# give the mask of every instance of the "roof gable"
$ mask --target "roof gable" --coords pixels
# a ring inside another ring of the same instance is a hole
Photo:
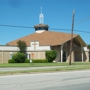
[[[7,45],[12,45],[16,46],[17,45],[17,41],[20,40],[25,41],[28,47],[29,45],[30,47],[30,42],[33,41],[39,41],[39,42],[41,46],[44,45],[48,45],[52,46],[56,45],[60,45],[70,40],[71,38],[71,34],[58,32],[49,31],[45,31],[41,33],[36,33],[28,35],[24,37],[18,39],[11,42],[7,43]],[[78,36],[77,34],[74,34],[73,37],[74,38]]]

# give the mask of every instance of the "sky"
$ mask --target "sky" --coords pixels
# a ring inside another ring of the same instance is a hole
[[[71,33],[72,25],[72,15],[73,9],[75,10],[75,14],[74,23],[74,34],[79,34],[86,43],[86,44],[90,44],[90,0],[0,0],[0,33],[1,31],[0,38],[0,45],[6,45],[6,43],[10,42],[19,38],[26,36],[30,34],[35,33],[34,26],[35,25],[39,24],[39,14],[41,13],[41,9],[40,9],[42,6],[42,12],[44,16],[44,24],[48,24],[51,31],[60,32]],[[27,28],[15,27],[1,26],[3,25],[20,26],[31,27],[33,28]],[[81,31],[85,31],[86,32],[81,32]],[[77,31],[75,31],[75,30],[79,30]],[[57,30],[58,29],[60,30]],[[63,30],[64,29],[66,30]],[[69,29],[71,30],[68,30]]]

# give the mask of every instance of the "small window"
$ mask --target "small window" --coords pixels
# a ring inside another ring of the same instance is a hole
[[[29,55],[29,60],[30,58],[30,53]]]
[[[34,31],[41,30],[48,30],[48,28],[44,27],[39,27],[34,29],[36,30]]]
[[[30,54],[26,54],[26,59],[30,59]]]
[[[11,60],[13,55],[11,51],[10,53],[10,58]]]

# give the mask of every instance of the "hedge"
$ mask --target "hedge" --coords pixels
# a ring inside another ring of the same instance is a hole
[[[49,61],[46,59],[32,59],[32,63],[47,63]],[[31,60],[27,59],[26,58],[25,63],[30,63],[30,61]]]
[[[47,63],[49,61],[46,59],[33,59],[32,62],[35,63]]]
[[[30,61],[31,60],[27,59],[26,58],[25,63],[30,63]]]
[[[10,59],[9,58],[8,63],[17,63],[13,60],[15,59]]]

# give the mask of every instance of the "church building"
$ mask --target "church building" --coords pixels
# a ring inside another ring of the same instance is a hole
[[[45,53],[45,51],[51,50],[55,50],[57,52],[57,56],[55,60],[53,61],[60,62],[69,62],[70,58],[70,46],[71,38],[71,34],[59,32],[49,31],[49,26],[44,24],[43,25],[44,19],[44,15],[43,17],[42,11],[39,17],[40,19],[40,24],[34,26],[35,30],[35,33],[31,34],[26,36],[13,41],[9,42],[5,45],[1,45],[0,48],[0,63],[8,63],[8,60],[12,58],[13,54],[17,53],[19,50],[19,48],[17,46],[17,41],[22,40],[20,41],[25,41],[27,46],[26,51],[27,60],[28,59],[44,59],[46,58]],[[72,44],[73,43],[71,55],[71,61],[74,62],[88,62],[89,60],[89,58],[87,46],[86,44],[80,36],[81,35],[75,34],[73,34],[73,40]]]

